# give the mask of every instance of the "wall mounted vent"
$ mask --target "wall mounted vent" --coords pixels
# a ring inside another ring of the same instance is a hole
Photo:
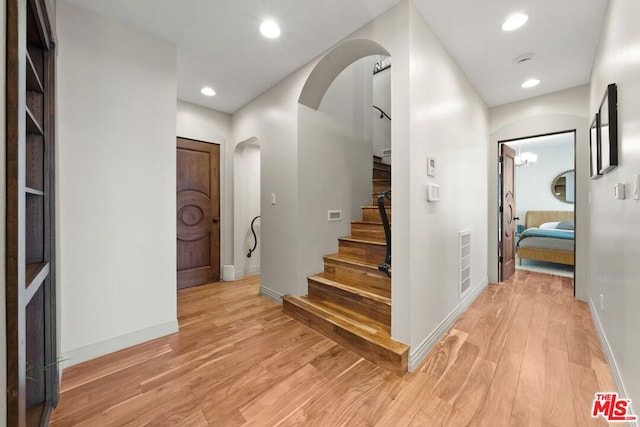
[[[458,287],[459,299],[464,298],[465,294],[471,287],[471,230],[464,230],[459,232],[459,243],[458,247],[459,251],[459,274]]]
[[[341,221],[342,219],[342,211],[340,210],[329,210],[328,213],[328,220],[329,222],[336,221]]]

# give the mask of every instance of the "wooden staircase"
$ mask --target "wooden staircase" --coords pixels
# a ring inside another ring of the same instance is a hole
[[[399,376],[405,375],[408,367],[408,346],[391,338],[391,280],[385,273],[378,271],[377,266],[384,262],[386,249],[384,230],[377,206],[377,194],[391,187],[391,166],[382,163],[380,157],[373,156],[373,206],[362,207],[362,220],[351,222],[351,236],[340,238],[338,253],[324,256],[324,272],[308,277],[308,294],[304,296],[287,295],[283,297],[283,311],[366,359]],[[387,215],[391,222],[391,202],[387,200]]]

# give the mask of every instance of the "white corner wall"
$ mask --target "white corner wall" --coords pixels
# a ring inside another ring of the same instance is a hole
[[[176,308],[176,194],[176,52],[174,47],[64,1],[59,1],[57,11],[58,27],[58,154],[57,177],[59,185],[59,263],[61,294],[61,353],[70,365],[163,335],[177,331]]]
[[[440,335],[439,326],[445,321],[449,321],[464,303],[458,298],[458,231],[471,230],[471,265],[472,295],[487,285],[487,189],[486,180],[487,170],[488,110],[483,101],[416,9],[412,5],[410,17],[410,76],[411,80],[410,111],[409,178],[410,236],[408,240],[410,265],[410,282],[411,340],[410,364],[415,366]],[[426,187],[429,182],[440,185],[440,202],[426,202]],[[427,177],[426,165],[428,156],[436,157],[436,177]],[[394,180],[397,155],[394,144],[393,154]],[[394,253],[394,292],[396,288],[395,278],[397,253]],[[396,307],[394,294],[393,309],[403,309]],[[394,199],[394,230],[396,203]]]
[[[497,242],[498,228],[498,143],[502,141],[553,133],[576,130],[576,202],[574,206],[576,223],[576,253],[575,290],[577,299],[586,300],[589,281],[588,267],[589,263],[589,221],[588,200],[589,166],[589,139],[588,130],[589,126],[588,101],[589,93],[588,86],[581,86],[496,107],[490,109],[490,135],[488,157],[489,214],[488,219],[488,269],[490,282],[498,281],[498,246]]]
[[[409,0],[405,0],[342,41],[362,39],[372,41],[388,51],[392,57],[391,78],[392,142],[393,224],[392,337],[411,345],[410,365],[414,367],[476,293],[486,284],[487,232],[487,108],[459,68],[447,53]],[[234,142],[256,137],[260,142],[262,158],[262,292],[275,298],[287,293],[306,294],[305,274],[318,257],[310,251],[303,251],[301,245],[315,244],[298,238],[308,218],[303,214],[304,186],[301,172],[305,165],[299,161],[307,156],[297,136],[305,131],[298,128],[298,113],[302,117],[309,113],[296,101],[318,58],[287,78],[233,115]],[[457,232],[469,228],[473,231],[473,271],[474,291],[463,301],[458,300],[457,281]],[[435,154],[439,163],[438,176],[432,181],[441,184],[443,201],[431,205],[425,201],[426,175],[426,158]],[[277,193],[277,205],[269,204],[270,193]]]
[[[5,280],[5,252],[6,196],[6,138],[2,137],[0,144],[0,368],[4,374],[0,376],[0,419],[0,423],[6,421],[6,310],[5,299],[6,295]],[[5,91],[6,85],[5,76],[6,68],[5,64],[6,60],[6,2],[0,3],[0,135],[5,135],[6,102]]]
[[[622,393],[633,400],[637,415],[640,399],[640,370],[637,365],[640,358],[640,342],[638,338],[638,326],[640,322],[640,310],[636,307],[640,297],[638,262],[640,258],[640,234],[637,230],[640,219],[640,202],[631,196],[624,200],[614,200],[612,190],[615,183],[625,183],[627,194],[633,194],[632,180],[634,174],[640,173],[640,50],[640,27],[637,20],[640,15],[640,2],[633,0],[611,0],[592,74],[589,110],[589,118],[596,113],[608,84],[616,82],[618,89],[618,134],[619,166],[599,179],[590,181],[591,202],[591,255],[589,264],[591,271],[591,286],[589,290],[589,300],[598,328],[604,335],[604,346],[610,357],[610,363]],[[604,310],[596,309],[599,305],[600,294],[604,296]]]
[[[351,235],[350,221],[361,220],[361,207],[371,205],[372,181],[372,129],[373,62],[371,57],[365,57],[351,64],[335,79],[325,94],[317,111],[299,103],[298,116],[298,149],[299,215],[303,222],[298,235],[299,257],[299,281],[304,283],[307,276],[323,271],[323,255],[337,252],[339,237]],[[342,220],[333,222],[328,221],[328,210],[342,210]]]
[[[231,144],[231,115],[187,102],[178,99],[177,104],[176,128],[177,136],[198,141],[220,144],[220,186],[221,258],[221,266],[233,263],[234,216],[233,211],[233,163],[228,163],[229,152],[234,153]]]
[[[307,286],[301,265],[316,262],[316,256],[300,258],[300,230],[306,226],[305,219],[300,213],[300,206],[298,127],[299,98],[308,76],[321,58],[317,58],[292,74],[234,114],[232,124],[235,143],[256,137],[261,143],[261,216],[262,249],[261,260],[261,292],[275,299],[289,293],[300,295],[306,293]],[[397,116],[392,125],[392,138],[398,145],[398,149],[394,148],[394,154],[408,145],[409,135],[408,37],[409,1],[405,0],[348,37],[344,40],[366,39],[374,41],[391,53],[394,63],[391,69],[393,84],[392,109]],[[399,174],[393,176],[394,192],[397,185],[398,191],[394,195],[394,231],[393,249],[398,256],[398,263],[394,265],[394,272],[403,286],[394,292],[394,303],[403,301],[393,313],[393,336],[409,343],[408,281],[403,280],[404,271],[408,272],[407,240],[409,235],[408,216],[408,203],[403,204],[408,186],[408,151],[404,150],[406,166],[398,165]],[[272,206],[270,199],[272,193],[276,193],[277,203]],[[313,242],[303,242],[307,245]]]

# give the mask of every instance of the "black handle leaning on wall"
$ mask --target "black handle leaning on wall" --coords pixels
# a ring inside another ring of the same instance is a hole
[[[247,255],[247,258],[251,258],[253,252],[256,250],[258,241],[257,236],[254,229],[254,224],[257,219],[261,216],[257,216],[252,219],[250,228],[254,238],[254,243],[253,248],[250,249]]]
[[[378,265],[378,270],[385,273],[389,277],[391,277],[391,230],[388,218],[385,207],[385,200],[391,193],[391,189],[387,189],[378,195],[378,207],[383,225],[384,230],[385,234],[386,246],[386,252],[385,259],[384,263]]]

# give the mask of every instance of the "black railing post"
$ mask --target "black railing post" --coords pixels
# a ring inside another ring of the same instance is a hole
[[[385,260],[383,264],[378,265],[378,270],[387,274],[388,277],[391,277],[391,230],[388,218],[385,207],[385,203],[384,201],[391,193],[391,189],[387,189],[378,195],[378,207],[384,228],[386,244],[386,253]]]

